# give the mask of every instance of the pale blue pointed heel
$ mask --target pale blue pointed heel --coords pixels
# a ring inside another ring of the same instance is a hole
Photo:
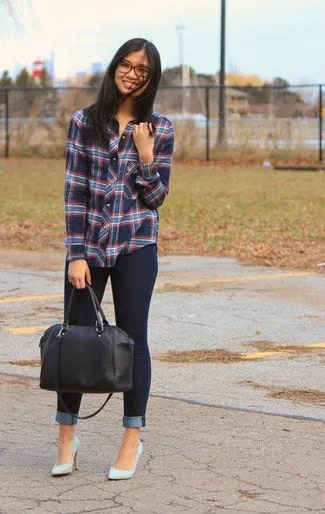
[[[75,436],[74,435],[73,448],[71,463],[54,465],[52,469],[52,476],[57,476],[66,475],[72,473],[73,469],[77,470],[78,468],[78,453],[80,445],[79,439]]]
[[[138,461],[143,451],[143,446],[141,441],[140,439],[139,443],[137,456],[136,463],[134,468],[130,470],[124,470],[111,467],[110,468],[108,472],[108,479],[113,480],[115,480],[128,479],[133,477],[135,473],[137,466]]]

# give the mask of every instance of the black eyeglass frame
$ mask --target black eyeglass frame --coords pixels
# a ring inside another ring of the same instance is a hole
[[[149,78],[150,74],[150,69],[142,66],[134,66],[122,60],[117,65],[117,70],[124,75],[128,74],[131,70],[134,70],[136,76],[141,79],[145,80]],[[141,71],[139,74],[139,68],[146,69],[146,74],[141,73]],[[129,68],[125,71],[121,71],[120,67],[122,64],[125,68],[127,67]]]

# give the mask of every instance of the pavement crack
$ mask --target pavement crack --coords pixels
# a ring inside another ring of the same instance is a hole
[[[186,320],[177,319],[174,317],[170,315],[165,315],[160,317],[160,321],[164,322],[166,318],[166,322],[170,323],[170,322],[183,324],[190,325],[194,325],[207,327],[216,328],[216,324],[212,324],[196,322],[185,319]]]

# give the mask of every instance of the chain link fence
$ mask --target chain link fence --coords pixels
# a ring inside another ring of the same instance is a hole
[[[174,122],[176,133],[175,158],[211,160],[260,158],[264,160],[280,159],[285,160],[308,159],[323,161],[323,118],[325,113],[324,92],[324,85],[302,85],[298,86],[225,87],[225,110],[220,112],[219,101],[219,86],[161,86],[156,97],[155,109],[170,118]],[[97,90],[91,87],[30,88],[16,88],[0,88],[0,155],[7,157],[12,156],[63,157],[68,123],[72,113],[80,108],[91,104],[95,101]],[[220,133],[224,123],[224,133]]]

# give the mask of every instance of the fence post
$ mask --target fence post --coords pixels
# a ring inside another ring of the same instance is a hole
[[[5,89],[5,158],[8,159],[9,155],[9,89]]]
[[[323,141],[323,123],[322,114],[323,109],[322,96],[322,84],[320,84],[319,87],[319,162],[323,162],[323,147],[322,149]]]
[[[7,88],[5,91],[5,158],[9,158],[9,91]]]
[[[206,86],[205,90],[205,94],[206,112],[206,161],[210,161],[210,94],[209,96],[210,88]]]
[[[226,0],[221,0],[221,26],[220,57],[219,87],[219,109],[218,132],[218,146],[223,146],[226,144],[225,131],[225,94],[226,96],[225,86],[226,82],[225,77],[225,33],[226,31],[225,27],[226,21]]]

